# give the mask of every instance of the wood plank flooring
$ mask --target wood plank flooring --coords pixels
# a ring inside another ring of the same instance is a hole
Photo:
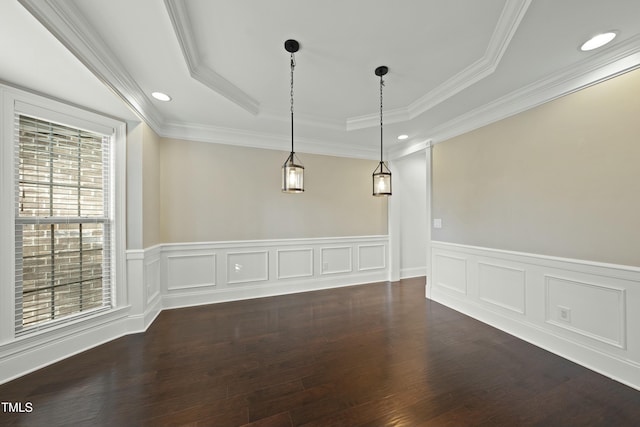
[[[392,284],[380,283],[308,293],[164,311],[145,333],[124,337],[0,386],[0,401],[32,402],[33,412],[23,414],[0,413],[0,425],[5,426],[260,426],[632,426],[640,426],[640,392],[625,386],[424,298],[424,277]]]

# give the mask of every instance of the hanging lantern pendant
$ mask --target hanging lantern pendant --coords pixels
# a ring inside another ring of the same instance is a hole
[[[380,162],[378,166],[374,171],[372,176],[373,180],[373,196],[390,196],[392,193],[391,178],[391,172],[386,164],[383,160],[383,88],[384,84],[383,77],[388,71],[388,67],[384,66],[381,66],[375,69],[375,75],[380,77]]]
[[[381,161],[378,166],[374,171],[373,176],[373,196],[391,196],[391,173],[385,162]]]
[[[287,40],[285,43],[285,50],[290,53],[290,86],[291,140],[291,152],[282,167],[282,192],[291,193],[299,193],[304,192],[304,167],[295,154],[294,149],[294,107],[293,74],[295,66],[295,60],[294,53],[299,50],[299,43],[295,40]]]
[[[282,166],[282,191],[289,193],[297,193],[304,192],[304,166],[299,161],[293,150]]]

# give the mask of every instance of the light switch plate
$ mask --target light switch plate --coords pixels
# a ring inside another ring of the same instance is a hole
[[[438,218],[433,220],[433,227],[438,229],[442,228],[442,220]]]

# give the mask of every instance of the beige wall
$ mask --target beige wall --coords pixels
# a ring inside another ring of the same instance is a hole
[[[142,160],[143,172],[142,176],[143,192],[143,244],[145,248],[161,243],[160,228],[160,138],[146,123],[143,128],[143,153]]]
[[[280,191],[280,168],[289,153],[285,152],[160,138],[160,209],[161,239],[162,243],[209,241],[352,236],[387,234],[387,199],[371,197],[371,175],[376,165],[375,161],[352,159],[301,153],[299,157],[305,166],[305,194],[285,194]]]
[[[434,240],[596,261],[640,266],[640,69],[548,103],[539,107],[433,146],[433,218],[442,218],[443,229],[432,229]]]

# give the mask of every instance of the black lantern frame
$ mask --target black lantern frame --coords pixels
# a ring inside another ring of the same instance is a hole
[[[392,195],[391,176],[392,175],[386,163],[386,162],[381,161],[378,166],[374,171],[373,176],[373,196],[388,196]]]

